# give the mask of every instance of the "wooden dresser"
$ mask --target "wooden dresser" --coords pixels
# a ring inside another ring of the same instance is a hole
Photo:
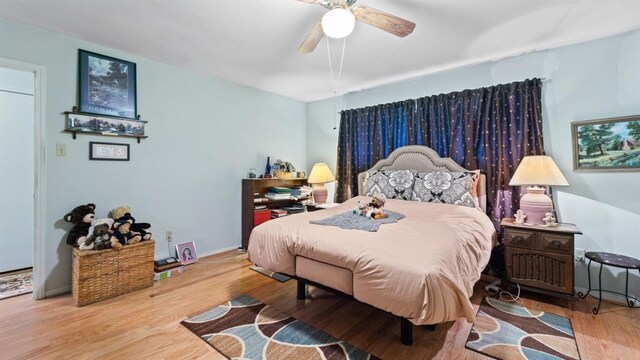
[[[504,231],[506,279],[510,284],[519,284],[523,289],[575,300],[574,287],[574,235],[582,232],[573,224],[560,223],[555,227],[550,227],[531,225],[515,224],[513,219],[506,219],[500,221]]]

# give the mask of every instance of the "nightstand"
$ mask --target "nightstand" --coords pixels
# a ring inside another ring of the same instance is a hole
[[[573,224],[560,223],[554,227],[548,227],[541,225],[533,225],[515,224],[514,219],[502,219],[500,226],[504,229],[506,280],[509,284],[518,284],[522,289],[573,300],[577,300],[574,291],[574,235],[582,232]]]

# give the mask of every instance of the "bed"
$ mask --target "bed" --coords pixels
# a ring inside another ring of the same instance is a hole
[[[496,238],[495,228],[486,214],[485,176],[480,176],[478,187],[478,207],[471,207],[391,199],[387,200],[385,209],[404,214],[405,218],[396,223],[382,225],[376,233],[310,224],[311,220],[318,220],[354,209],[359,201],[366,201],[371,198],[358,196],[330,209],[291,216],[267,222],[255,228],[250,237],[248,249],[249,260],[258,265],[293,277],[298,280],[298,298],[304,298],[306,283],[336,291],[393,314],[401,318],[401,340],[403,344],[411,345],[413,325],[434,325],[463,317],[472,323],[475,317],[470,298],[475,284],[489,260],[491,248]],[[419,172],[445,171],[454,172],[467,171],[449,158],[441,158],[432,149],[422,146],[408,146],[396,150],[369,170],[415,170]],[[362,193],[365,176],[363,172],[359,177],[359,193]]]

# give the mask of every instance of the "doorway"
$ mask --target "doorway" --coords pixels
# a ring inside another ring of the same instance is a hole
[[[35,163],[34,150],[35,74],[30,72],[4,68],[0,68],[0,226],[3,230],[0,234],[0,299],[16,296],[32,292],[32,279],[34,232],[24,230],[34,228],[34,187]]]
[[[44,216],[44,143],[43,139],[44,91],[44,67],[15,60],[0,58],[0,225],[4,229],[0,235],[0,299],[27,293],[32,291],[35,298],[44,298],[44,274],[43,241],[44,237],[42,223]]]

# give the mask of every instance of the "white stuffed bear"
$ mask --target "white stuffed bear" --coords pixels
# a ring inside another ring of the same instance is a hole
[[[93,241],[88,241],[86,240],[94,236],[94,230],[97,225],[101,225],[103,224],[108,226],[108,230],[112,228],[114,223],[114,220],[110,218],[104,218],[102,219],[96,219],[92,221],[89,230],[88,235],[78,238],[78,244],[80,250],[90,250],[94,249],[96,243],[98,243],[102,241],[109,240],[111,234],[106,234],[100,235],[100,238],[90,239]]]

